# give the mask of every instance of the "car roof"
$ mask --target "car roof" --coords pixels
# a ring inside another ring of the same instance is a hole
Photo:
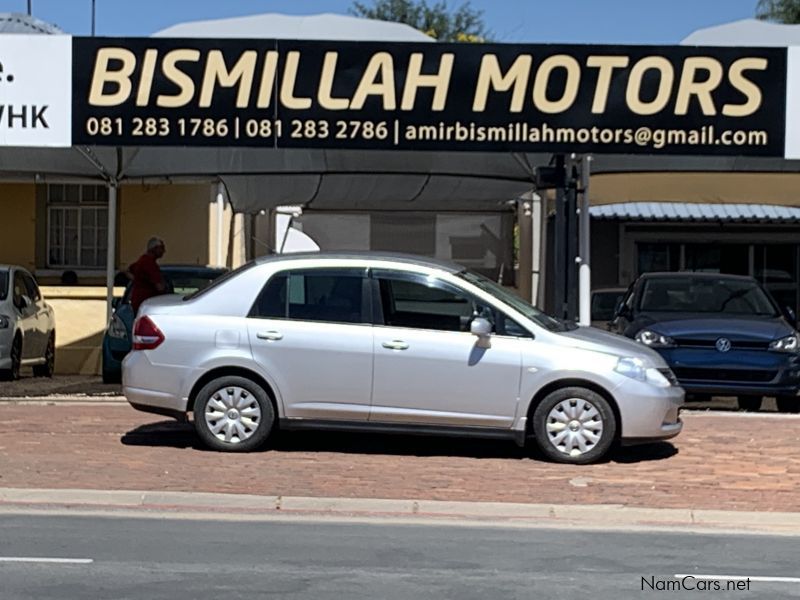
[[[160,270],[164,273],[168,273],[183,272],[203,274],[220,273],[224,273],[230,270],[226,267],[213,267],[201,265],[191,265],[170,264],[166,265],[161,265]]]
[[[257,259],[257,264],[299,260],[350,260],[373,261],[386,261],[443,270],[450,273],[457,273],[463,271],[464,267],[456,263],[417,255],[391,252],[369,251],[322,251],[318,252],[308,252],[271,255]]]
[[[639,278],[644,279],[679,278],[708,279],[726,279],[752,282],[756,280],[753,277],[742,275],[703,272],[683,271],[675,272],[654,272],[642,274]]]

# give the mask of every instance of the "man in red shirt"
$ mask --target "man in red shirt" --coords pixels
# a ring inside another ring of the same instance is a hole
[[[138,260],[129,267],[129,272],[133,281],[131,293],[131,303],[134,313],[138,313],[139,306],[147,299],[167,292],[165,282],[157,262],[165,253],[165,243],[159,238],[153,237],[148,241],[147,250]]]

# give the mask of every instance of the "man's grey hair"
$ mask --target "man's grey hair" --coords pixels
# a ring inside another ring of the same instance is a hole
[[[159,246],[164,245],[164,243],[162,239],[158,237],[154,237],[150,238],[147,244],[147,251],[149,251]]]

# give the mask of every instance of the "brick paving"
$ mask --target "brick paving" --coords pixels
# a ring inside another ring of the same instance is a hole
[[[201,448],[191,426],[135,411],[124,405],[28,405],[0,404],[0,487],[163,490],[241,493],[292,496],[390,498],[572,504],[619,504],[639,507],[779,511],[800,511],[800,418],[708,413],[685,414],[685,431],[671,442],[616,450],[607,463],[582,467],[565,466],[544,462],[538,454],[521,450],[511,442],[302,432],[282,433],[263,451],[244,455],[216,453]]]

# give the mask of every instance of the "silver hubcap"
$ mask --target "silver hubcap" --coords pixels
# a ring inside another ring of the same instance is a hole
[[[206,406],[205,413],[205,421],[212,434],[218,439],[225,442],[234,444],[239,443],[251,437],[259,427],[261,420],[261,410],[256,398],[244,388],[234,386],[220,389],[212,395]]]
[[[602,437],[603,429],[603,423],[598,410],[592,403],[584,399],[576,398],[570,398],[562,401],[552,408],[548,415],[546,428],[549,441],[560,452],[571,457],[577,457],[591,450]]]

